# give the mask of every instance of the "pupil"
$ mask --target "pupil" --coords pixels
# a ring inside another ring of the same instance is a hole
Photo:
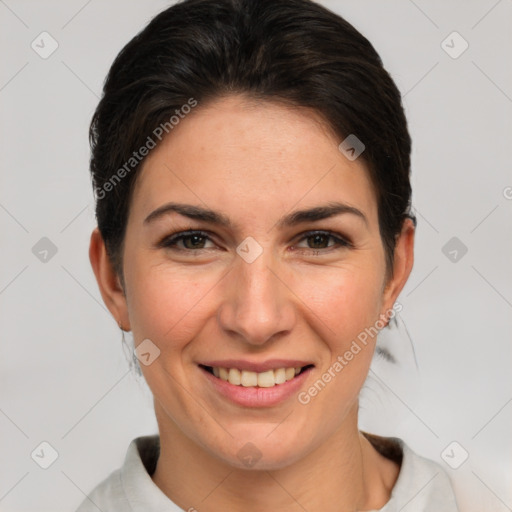
[[[326,236],[327,235],[321,234],[317,234],[309,237],[310,240],[313,240],[313,246],[315,246],[311,248],[325,248],[325,243],[323,243],[322,242],[322,238],[324,242],[325,242]],[[321,244],[319,245],[316,244]]]
[[[205,238],[200,235],[190,235],[189,237],[185,238],[185,246],[187,246],[187,248],[197,248],[198,246],[198,241],[200,246],[201,242],[201,241]],[[187,243],[190,242],[192,243]]]

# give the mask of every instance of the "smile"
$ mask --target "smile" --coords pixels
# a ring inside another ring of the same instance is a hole
[[[204,369],[216,377],[235,386],[248,387],[268,388],[283,384],[288,381],[290,381],[303,372],[314,365],[307,365],[303,367],[284,367],[258,372],[246,370],[240,370],[236,368],[229,368],[213,366],[199,365]]]

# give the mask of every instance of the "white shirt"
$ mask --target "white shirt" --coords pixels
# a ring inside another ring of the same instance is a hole
[[[113,472],[86,497],[76,512],[182,512],[184,511],[168,498],[152,480],[150,475],[154,472],[159,454],[159,435],[137,437],[130,443],[122,467]],[[404,442],[396,438],[379,438],[390,446],[394,446],[396,451],[403,456],[399,475],[387,504],[377,512],[459,512],[449,478],[439,465],[414,453]],[[374,445],[380,452],[383,446]],[[373,436],[367,436],[371,442]],[[190,510],[194,510],[191,505]]]

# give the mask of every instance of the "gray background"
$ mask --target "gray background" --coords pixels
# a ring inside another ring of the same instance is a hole
[[[0,183],[0,222],[1,234],[0,297],[1,352],[0,371],[0,511],[72,511],[91,488],[121,464],[131,438],[156,431],[150,392],[128,371],[119,329],[103,305],[88,259],[88,238],[95,224],[88,165],[87,128],[109,67],[121,47],[169,2],[160,1],[44,1],[0,0],[0,111],[1,170]],[[331,1],[321,2],[344,16],[372,41],[403,94],[413,140],[413,201],[418,219],[415,268],[401,296],[402,318],[414,342],[419,371],[410,363],[394,368],[376,365],[382,396],[368,400],[362,411],[361,425],[378,433],[401,436],[415,451],[439,462],[452,477],[463,511],[512,511],[511,425],[512,421],[511,343],[512,319],[512,179],[510,163],[512,116],[512,4],[511,0],[447,1]],[[45,30],[58,42],[58,49],[45,60],[31,48],[32,41],[49,50],[50,40],[40,41]],[[46,440],[58,453],[58,458],[47,470],[40,467],[52,450],[39,444]],[[58,250],[43,259],[46,236]],[[470,47],[455,59],[464,42],[450,33],[457,31]],[[453,236],[458,246],[443,248]],[[461,243],[468,251],[461,257]],[[466,451],[470,457],[460,465]]]

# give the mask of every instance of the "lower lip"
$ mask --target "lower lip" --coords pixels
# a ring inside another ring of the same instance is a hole
[[[271,407],[279,404],[298,392],[308,376],[313,367],[307,369],[290,380],[272,387],[246,387],[235,385],[216,377],[212,374],[203,368],[199,367],[202,372],[217,391],[222,395],[238,405],[248,407]]]

